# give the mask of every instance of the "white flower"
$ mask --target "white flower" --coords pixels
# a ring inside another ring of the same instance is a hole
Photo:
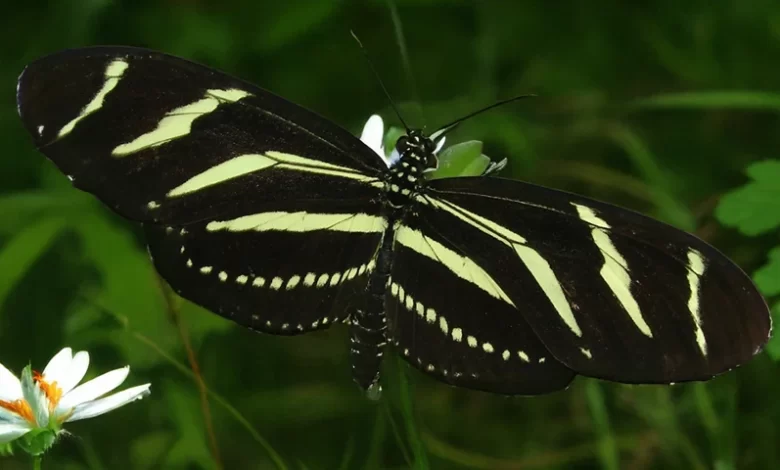
[[[89,354],[83,350],[74,355],[71,348],[64,348],[51,359],[42,373],[33,373],[28,366],[22,373],[21,381],[0,363],[0,443],[10,442],[34,430],[41,429],[49,429],[58,433],[63,423],[95,417],[116,409],[128,403],[142,398],[150,393],[150,384],[133,387],[110,395],[104,396],[122,384],[129,373],[129,367],[113,370],[82,384],[78,385],[86,373],[89,363]]]
[[[368,119],[364,127],[360,137],[361,141],[374,151],[385,160],[386,156],[384,150],[384,124],[381,116],[374,114]]]

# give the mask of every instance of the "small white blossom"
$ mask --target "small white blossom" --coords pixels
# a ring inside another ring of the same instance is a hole
[[[143,398],[150,393],[150,384],[133,387],[110,395],[105,396],[123,383],[129,372],[129,367],[113,370],[80,385],[77,384],[85,377],[89,363],[89,354],[83,350],[74,355],[71,348],[64,348],[51,359],[42,373],[32,373],[28,367],[22,374],[21,380],[0,363],[0,443],[10,442],[36,429],[49,429],[58,433],[63,423],[95,417],[113,410],[133,401]]]
[[[370,117],[364,126],[360,137],[361,141],[374,151],[385,160],[386,156],[384,150],[384,124],[381,116],[375,114]]]

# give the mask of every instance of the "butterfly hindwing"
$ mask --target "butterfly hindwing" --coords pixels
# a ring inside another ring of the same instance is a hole
[[[559,361],[581,374],[627,383],[663,383],[707,379],[749,360],[766,342],[771,328],[765,303],[748,278],[737,266],[700,239],[637,213],[581,197],[520,182],[495,178],[458,178],[433,181],[428,195],[420,197],[429,224],[447,235],[451,242],[493,278],[519,312],[525,317],[543,343]]]
[[[375,176],[386,167],[379,157],[351,134],[323,118],[255,86],[203,66],[165,54],[128,47],[99,47],[60,52],[31,63],[20,76],[17,97],[20,115],[35,143],[79,188],[91,192],[122,215],[135,220],[167,224],[186,223],[262,205],[272,199],[357,198],[379,194]]]
[[[178,226],[162,226],[147,224],[145,228],[151,256],[157,269],[177,293],[221,315],[253,329],[279,334],[295,334],[326,327],[335,322],[345,320],[354,310],[354,301],[364,290],[369,276],[374,269],[377,252],[386,223],[378,213],[378,204],[373,213],[367,212],[362,204],[342,205],[309,204],[305,209],[292,205],[272,210],[261,210],[242,216]]]
[[[431,209],[422,206],[417,214],[406,218],[396,225],[394,249],[395,259],[386,297],[389,336],[402,356],[411,364],[423,372],[453,385],[497,393],[530,395],[545,393],[565,388],[574,377],[574,373],[555,359],[539,340],[522,314],[501,299],[500,287],[493,285],[489,294],[480,286],[489,285],[488,274],[468,262],[463,252],[447,238],[450,230],[436,231],[428,221]]]

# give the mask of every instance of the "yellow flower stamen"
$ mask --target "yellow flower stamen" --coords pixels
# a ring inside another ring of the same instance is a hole
[[[12,402],[9,402],[4,400],[0,400],[0,407],[1,407],[14,413],[21,417],[30,423],[34,425],[36,424],[32,412],[31,408],[27,401],[23,399],[19,399]]]
[[[34,371],[33,374],[33,378],[48,399],[49,405],[49,411],[53,412],[62,397],[62,389],[58,385],[56,381],[49,383],[45,381],[42,374]]]

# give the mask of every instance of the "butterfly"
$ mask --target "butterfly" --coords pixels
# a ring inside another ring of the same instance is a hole
[[[716,249],[696,237],[638,213],[573,194],[494,176],[430,179],[425,176],[439,165],[438,146],[450,125],[430,135],[412,128],[395,143],[396,158],[389,164],[371,148],[341,127],[272,93],[215,70],[162,53],[129,47],[95,47],[58,52],[30,64],[19,77],[17,96],[19,114],[35,145],[80,189],[92,193],[118,214],[143,225],[154,267],[179,295],[252,330],[279,335],[296,335],[344,323],[349,327],[352,375],[362,389],[379,391],[382,355],[392,345],[412,367],[450,385],[504,394],[542,394],[565,388],[577,374],[625,383],[667,383],[707,379],[749,361],[767,342],[772,327],[767,306],[748,276]]]

